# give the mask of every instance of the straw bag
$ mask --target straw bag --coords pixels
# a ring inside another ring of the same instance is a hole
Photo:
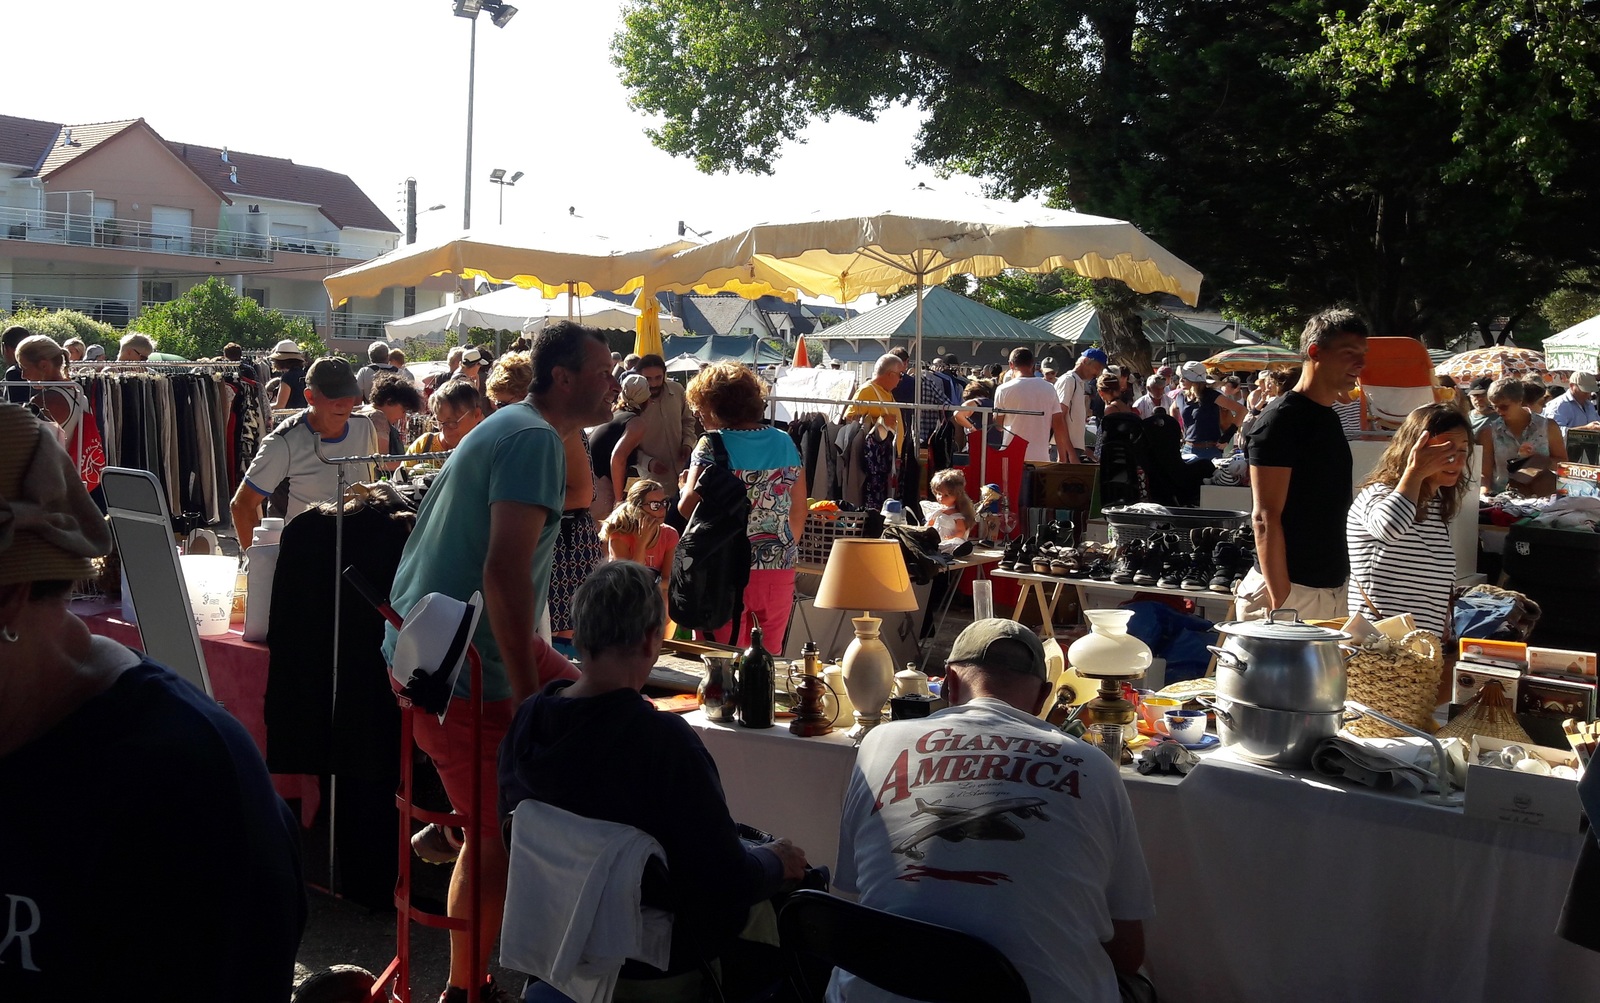
[[[1437,634],[1424,630],[1412,630],[1397,642],[1381,635],[1370,639],[1347,662],[1348,697],[1403,723],[1428,733],[1434,730],[1432,717],[1443,667],[1442,649]],[[1363,717],[1345,727],[1349,732],[1359,737],[1374,738],[1405,737],[1405,733],[1371,717]]]
[[[1438,731],[1437,738],[1455,737],[1469,743],[1475,734],[1522,744],[1533,744],[1532,739],[1522,727],[1499,681],[1492,679],[1486,682],[1474,697],[1457,716]]]

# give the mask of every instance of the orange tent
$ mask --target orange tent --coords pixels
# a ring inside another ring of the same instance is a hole
[[[804,338],[797,339],[797,344],[792,365],[793,368],[810,368],[807,349]]]

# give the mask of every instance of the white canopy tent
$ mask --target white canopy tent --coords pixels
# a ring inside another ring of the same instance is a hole
[[[1568,370],[1594,373],[1600,370],[1600,315],[1595,315],[1544,340],[1543,347],[1548,368],[1552,370]]]
[[[637,308],[598,296],[572,297],[564,293],[546,299],[539,290],[510,286],[486,294],[388,323],[384,327],[390,341],[418,338],[443,331],[463,331],[473,327],[521,332],[537,331],[546,324],[567,318],[600,329],[633,330],[640,314]],[[680,335],[685,333],[681,319],[663,312],[659,318],[663,335]]]

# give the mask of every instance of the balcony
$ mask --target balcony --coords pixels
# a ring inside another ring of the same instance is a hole
[[[0,206],[0,238],[58,245],[114,248],[228,260],[271,262],[276,251],[365,261],[388,251],[387,247],[269,236],[238,231],[157,224],[148,221],[113,218],[96,218],[91,215]]]
[[[13,312],[30,306],[52,310],[72,310],[85,314],[91,318],[118,327],[124,327],[135,313],[135,304],[132,300],[98,297],[63,296],[24,292],[13,293],[9,307]]]

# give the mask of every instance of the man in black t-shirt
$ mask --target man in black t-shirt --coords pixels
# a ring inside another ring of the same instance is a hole
[[[1353,494],[1352,456],[1333,404],[1337,396],[1353,388],[1366,360],[1367,327],[1353,311],[1334,308],[1311,318],[1300,339],[1306,361],[1299,382],[1269,405],[1247,434],[1247,456],[1251,469],[1256,565],[1237,587],[1237,619],[1262,618],[1270,609],[1293,608],[1305,619],[1341,618],[1346,615],[1345,584],[1350,570],[1344,525]]]

